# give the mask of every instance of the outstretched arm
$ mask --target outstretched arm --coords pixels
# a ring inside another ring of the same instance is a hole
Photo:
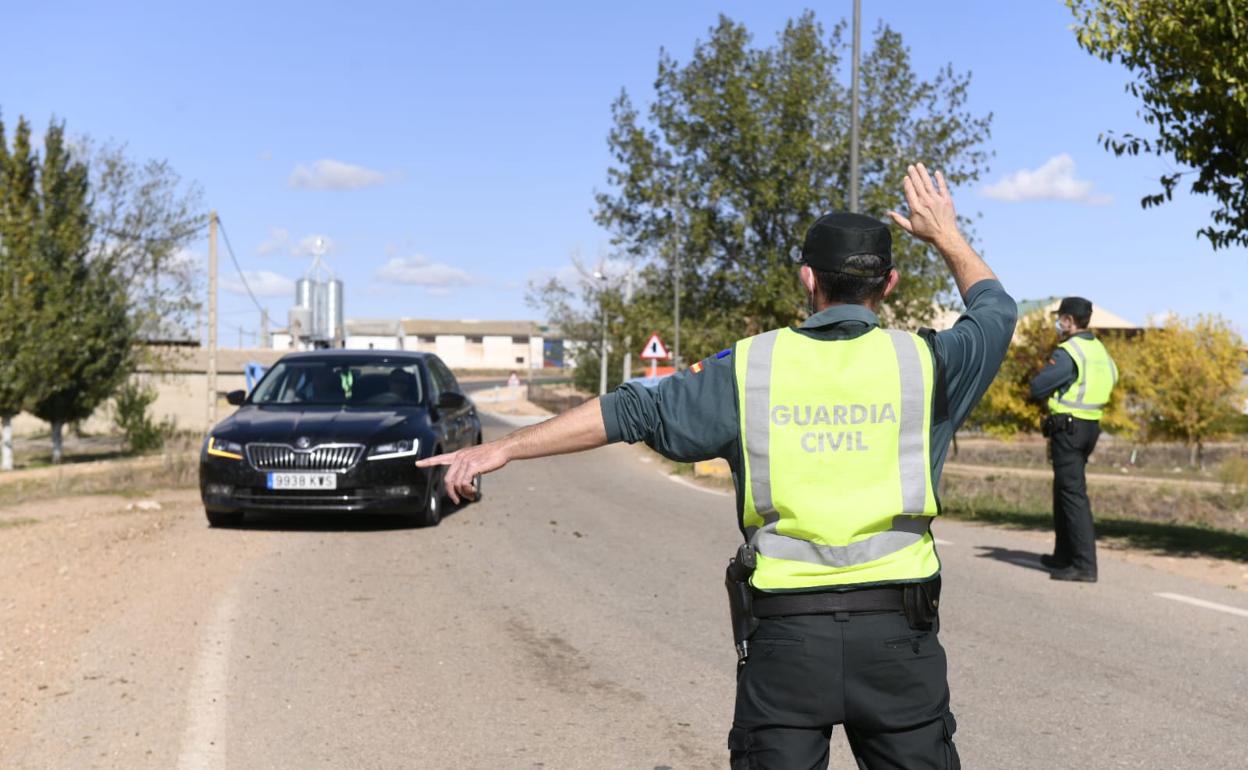
[[[472,482],[476,476],[499,469],[512,460],[533,458],[581,451],[606,445],[607,439],[599,398],[594,398],[563,414],[535,425],[518,430],[500,439],[470,448],[417,461],[417,467],[449,466],[445,479],[446,491],[456,504],[463,498],[471,499],[474,494]]]
[[[942,173],[937,170],[935,184],[923,164],[909,165],[903,185],[910,216],[905,217],[895,211],[888,211],[891,218],[908,233],[934,246],[945,260],[963,297],[972,286],[985,279],[996,279],[995,274],[972,248],[957,227],[957,219],[951,195]]]

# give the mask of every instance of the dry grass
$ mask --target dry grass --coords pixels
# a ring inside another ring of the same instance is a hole
[[[153,489],[185,488],[195,486],[198,480],[198,455],[183,451],[163,455],[101,463],[64,466],[51,470],[42,468],[38,474],[15,472],[11,478],[0,477],[0,505],[10,505],[27,501],[53,498],[68,495],[95,494],[114,494],[137,497],[147,494]]]
[[[1131,547],[1174,555],[1201,555],[1248,562],[1248,497],[1240,492],[1211,493],[1164,487],[1146,487],[1116,484],[1093,486],[1089,492],[1099,537],[1121,539]],[[941,498],[945,514],[959,518],[1025,529],[1052,530],[1051,484],[1045,480],[1003,475],[979,478],[942,479]]]

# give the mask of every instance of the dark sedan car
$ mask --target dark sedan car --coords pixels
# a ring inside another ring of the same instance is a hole
[[[438,524],[444,503],[443,472],[416,469],[415,460],[482,442],[480,421],[472,402],[464,395],[451,371],[434,354],[394,351],[322,350],[289,354],[278,361],[247,395],[235,390],[227,398],[240,409],[213,428],[200,456],[200,492],[211,526],[237,525],[247,512],[291,511],[362,512],[406,515],[425,527]]]

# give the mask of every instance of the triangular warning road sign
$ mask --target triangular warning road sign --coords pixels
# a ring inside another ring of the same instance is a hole
[[[645,360],[661,360],[670,358],[669,352],[662,341],[657,332],[654,332],[650,337],[646,343],[639,357]]]

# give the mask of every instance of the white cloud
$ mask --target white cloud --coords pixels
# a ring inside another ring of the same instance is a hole
[[[396,175],[331,159],[316,160],[310,167],[298,163],[287,181],[291,187],[320,190],[345,190],[358,189],[382,185],[395,179]]]
[[[1031,200],[1062,200],[1091,205],[1106,205],[1112,201],[1112,197],[1104,194],[1092,194],[1093,182],[1076,179],[1076,163],[1069,155],[1064,153],[1051,158],[1035,170],[1024,169],[1009,175],[997,183],[984,188],[982,193],[985,197],[1012,202]]]
[[[449,287],[470,285],[476,282],[474,277],[462,269],[445,264],[432,262],[422,254],[408,257],[397,257],[391,259],[377,271],[377,276],[381,281],[426,287],[431,293],[438,294],[449,293]]]
[[[272,228],[269,237],[256,247],[256,253],[263,256],[277,252],[286,250],[289,244],[290,238],[288,231],[282,228]]]
[[[294,281],[288,277],[269,271],[256,271],[246,270],[242,272],[253,293],[257,296],[284,296],[293,297],[294,291]],[[246,296],[247,290],[238,274],[223,276],[221,285],[225,291],[236,294]]]
[[[322,254],[330,254],[336,250],[336,242],[328,236],[323,234],[310,234],[302,238],[290,247],[290,255],[294,257],[308,257],[317,253],[317,242],[320,238]]]

